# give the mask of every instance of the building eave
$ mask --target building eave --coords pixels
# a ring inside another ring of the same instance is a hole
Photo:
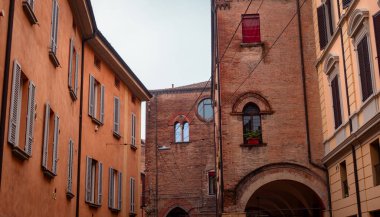
[[[83,0],[68,0],[71,9],[74,17],[74,20],[76,24],[79,28],[84,38],[90,37],[96,28],[96,25],[92,9],[90,4]]]

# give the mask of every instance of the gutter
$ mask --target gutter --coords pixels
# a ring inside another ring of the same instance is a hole
[[[1,188],[2,173],[3,157],[4,153],[5,131],[6,125],[5,121],[6,117],[7,102],[8,96],[9,76],[10,66],[10,61],[12,46],[13,33],[13,29],[15,6],[15,0],[10,0],[9,11],[8,22],[7,37],[6,46],[5,59],[4,68],[3,89],[1,102],[0,133],[0,186]]]
[[[81,64],[81,73],[80,94],[80,104],[79,125],[79,129],[78,150],[78,159],[77,164],[78,162],[77,173],[77,182],[76,203],[76,217],[79,217],[79,207],[80,191],[81,169],[81,165],[82,141],[83,121],[83,100],[84,84],[83,86],[84,80],[84,58],[85,44],[86,42],[95,38],[96,33],[97,29],[94,29],[92,34],[90,37],[82,39],[82,43]]]

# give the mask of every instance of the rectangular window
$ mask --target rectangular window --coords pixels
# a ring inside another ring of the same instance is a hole
[[[357,46],[357,50],[359,66],[362,94],[362,101],[364,102],[370,96],[373,94],[372,80],[371,75],[371,71],[370,60],[368,42],[367,36],[365,36],[359,43]]]
[[[216,193],[216,175],[214,171],[210,171],[209,173],[208,171],[208,179],[209,185],[209,189],[208,191],[209,195],[215,195]]]
[[[89,99],[89,114],[95,122],[99,124],[100,125],[104,124],[104,100],[105,94],[104,96],[105,89],[104,85],[100,84],[91,74],[90,76]]]
[[[101,205],[102,201],[102,167],[103,169],[102,163],[98,161],[87,156],[86,159],[86,175],[85,202],[86,202],[90,205],[95,207],[99,207]]]
[[[69,62],[68,81],[68,85],[71,97],[75,100],[77,99],[78,84],[78,80],[79,60],[79,55],[76,50],[74,44],[74,40],[72,39],[70,39]]]
[[[119,98],[115,96],[114,99],[114,119],[113,132],[116,137],[118,138],[122,137],[120,135],[120,100]]]
[[[133,147],[136,147],[136,118],[135,114],[132,113],[131,120],[131,143]]]
[[[25,159],[29,158],[32,154],[32,148],[34,133],[35,107],[35,86],[32,81],[31,82],[21,70],[21,66],[15,59],[13,67],[13,73],[12,88],[10,106],[9,120],[8,141],[13,147],[13,153],[20,157],[21,159]]]
[[[260,24],[260,18],[259,14],[243,14],[242,17],[242,27],[243,43],[261,43]]]
[[[135,213],[135,180],[132,176],[130,179],[130,213]]]
[[[340,100],[340,91],[339,87],[338,76],[335,76],[335,77],[331,82],[332,95],[333,103],[334,115],[335,125],[335,129],[337,129],[342,123],[341,103]]]
[[[56,55],[57,51],[58,39],[58,28],[59,10],[58,1],[56,0],[52,0],[53,4],[52,12],[51,25],[50,45],[50,47],[49,56],[55,67],[57,67],[59,66],[59,62],[57,57]]]
[[[59,118],[57,114],[53,111],[48,103],[46,104],[45,113],[44,133],[43,142],[43,152],[42,165],[44,172],[44,174],[51,178],[57,175],[58,150],[59,132]]]
[[[341,178],[342,194],[343,198],[345,198],[349,196],[349,190],[347,178],[347,174],[346,163],[344,160],[341,164],[340,162],[340,174]]]
[[[377,57],[379,69],[380,69],[380,12],[379,12],[373,16],[374,28],[375,35],[375,39],[377,51]]]
[[[109,196],[108,205],[110,209],[115,211],[119,211],[121,210],[122,200],[122,173],[112,168],[109,168]]]
[[[318,24],[320,48],[322,50],[326,47],[330,39],[334,33],[334,29],[332,7],[331,0],[326,0],[326,2],[319,7],[317,8]]]
[[[70,139],[69,142],[69,149],[68,155],[69,153],[68,160],[68,173],[67,188],[66,197],[70,199],[74,197],[73,190],[73,169],[74,151],[74,143],[72,139]]]
[[[377,140],[372,143],[371,142],[370,149],[371,159],[373,167],[373,172],[374,186],[380,185],[380,145],[379,140]]]

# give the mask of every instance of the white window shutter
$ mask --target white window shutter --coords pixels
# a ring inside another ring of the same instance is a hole
[[[48,150],[48,146],[49,132],[49,126],[50,110],[50,106],[48,102],[46,105],[45,115],[44,132],[43,149],[42,165],[46,170],[47,168]]]
[[[122,204],[122,174],[120,171],[118,174],[118,208],[117,206],[118,210],[121,210]]]
[[[101,205],[102,201],[102,180],[103,166],[101,162],[99,162],[98,181],[98,202],[97,200],[98,205]]]
[[[68,69],[69,67],[68,74],[68,86],[70,90],[74,90],[73,89],[74,84],[72,84],[72,80],[73,72],[72,68],[73,60],[73,53],[74,49],[73,44],[73,40],[71,37],[70,41],[70,45],[69,58],[69,65]]]
[[[90,78],[89,81],[90,79],[89,94],[89,114],[91,117],[95,117],[95,90],[94,86],[95,84],[95,80],[93,76],[91,75],[90,74]]]
[[[103,125],[104,123],[104,103],[105,99],[104,101],[105,95],[105,89],[104,85],[101,85],[101,90],[100,105],[100,121]]]
[[[92,159],[90,157],[86,156],[86,177],[85,182],[86,180],[85,193],[85,201],[88,202],[93,202],[92,199]]]
[[[131,140],[132,144],[132,145],[136,145],[136,118],[135,114],[132,114],[132,118],[131,116],[132,121],[131,126],[132,124],[131,129],[132,133],[131,131],[132,137],[131,135],[132,142]]]
[[[130,180],[130,211],[131,213],[135,213],[135,209],[134,211],[135,205],[135,185],[134,181],[135,181],[133,177],[131,177]]]
[[[22,73],[20,64],[15,60],[14,62],[13,71],[13,77],[12,88],[10,108],[9,121],[8,142],[14,146],[18,146],[19,134],[19,129],[21,106],[21,99],[22,95],[21,88],[21,73]]]
[[[51,21],[52,26],[51,39],[51,52],[56,53],[57,45],[57,41],[58,17],[58,4],[57,0],[53,0],[52,17],[52,23]]]
[[[69,144],[69,151],[68,168],[68,180],[67,192],[72,193],[73,173],[73,167],[74,143],[72,140],[73,139],[70,139]]]
[[[32,154],[32,147],[34,136],[34,127],[35,107],[35,85],[30,80],[29,85],[28,99],[27,116],[26,135],[25,151],[30,157]]]
[[[118,134],[120,133],[120,101],[118,97],[115,97],[114,100],[114,132]]]
[[[27,2],[28,2],[30,7],[31,7],[32,10],[34,10],[34,0],[27,0]]]
[[[114,192],[113,188],[114,182],[114,172],[112,167],[110,167],[109,170],[109,187],[108,204],[109,208],[114,208],[113,206]]]
[[[77,52],[76,57],[76,62],[75,67],[76,65],[75,71],[75,73],[74,77],[75,75],[74,82],[75,82],[74,85],[74,92],[75,96],[77,96],[78,90],[78,82],[79,66],[79,55]]]
[[[53,149],[53,153],[52,172],[55,174],[57,174],[57,170],[58,156],[58,152],[59,134],[59,118],[56,114],[55,117],[55,119],[54,124],[55,122],[54,130],[54,134]]]

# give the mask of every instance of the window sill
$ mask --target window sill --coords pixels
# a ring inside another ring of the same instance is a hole
[[[32,25],[37,24],[38,22],[38,21],[35,15],[33,10],[30,5],[27,1],[23,1],[23,9],[27,17],[31,24]]]
[[[189,141],[187,142],[174,142],[174,144],[179,144],[177,145],[186,144],[190,144],[192,142]]]
[[[70,88],[69,89],[70,95],[73,101],[77,100],[77,96],[74,91]]]
[[[51,179],[55,177],[57,175],[55,174],[51,171],[46,168],[43,167],[43,172],[46,177]]]
[[[263,47],[264,43],[262,42],[248,43],[242,43],[244,42],[240,43],[240,46],[243,47]]]
[[[137,150],[137,146],[132,144],[131,143],[130,148],[135,151]]]
[[[100,123],[102,122],[97,119],[93,117],[90,118],[92,118],[92,122],[93,122],[98,125],[100,126],[104,124],[102,123]]]
[[[100,204],[96,204],[92,202],[86,202],[89,206],[93,208],[98,208],[102,206]]]
[[[121,137],[122,136],[118,133],[114,131],[113,132],[113,136],[117,139],[119,140]]]
[[[108,208],[112,211],[110,212],[116,213],[120,212],[120,209],[116,208],[112,208],[110,207]]]
[[[12,153],[18,158],[22,160],[26,160],[30,158],[30,156],[23,150],[17,146],[13,146],[12,149]]]
[[[265,143],[261,143],[259,144],[242,144],[239,146],[244,147],[250,147],[248,148],[256,147],[260,147],[267,146],[267,144]]]
[[[70,192],[66,192],[66,195],[67,199],[71,199],[75,197],[75,195],[74,194]]]
[[[60,66],[60,64],[57,57],[55,53],[51,51],[49,51],[49,57],[51,61],[56,68]]]

